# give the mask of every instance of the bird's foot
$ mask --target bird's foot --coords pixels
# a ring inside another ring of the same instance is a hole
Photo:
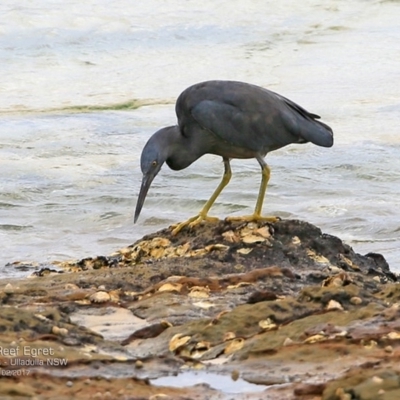
[[[177,234],[185,227],[192,228],[198,225],[204,221],[214,223],[219,221],[219,219],[215,217],[212,217],[205,215],[200,214],[190,218],[186,221],[171,226],[172,230],[172,235],[176,235]]]
[[[226,221],[231,222],[266,222],[275,223],[279,221],[280,219],[279,217],[271,216],[262,216],[258,214],[251,214],[253,215],[239,216],[231,216],[226,218]]]

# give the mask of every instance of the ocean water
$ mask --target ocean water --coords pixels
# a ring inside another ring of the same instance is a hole
[[[174,102],[180,92],[191,84],[208,79],[233,79],[254,83],[278,92],[317,114],[335,130],[335,144],[330,150],[309,145],[293,145],[269,154],[266,159],[273,172],[264,205],[265,214],[306,220],[317,225],[325,232],[339,236],[361,253],[378,252],[383,254],[394,271],[400,272],[400,67],[400,1],[307,0],[303,1],[225,0],[204,1],[152,0],[135,4],[126,0],[57,2],[52,0],[3,0],[0,7],[0,275],[13,277],[30,273],[17,270],[11,263],[15,261],[47,262],[105,254],[132,243],[145,234],[194,215],[208,198],[220,180],[223,169],[220,157],[205,156],[184,171],[174,172],[165,166],[153,183],[138,223],[133,225],[133,215],[141,180],[140,153],[149,136],[161,127],[175,123]],[[260,179],[259,165],[255,160],[232,160],[233,178],[209,214],[220,216],[250,213],[255,205]]]

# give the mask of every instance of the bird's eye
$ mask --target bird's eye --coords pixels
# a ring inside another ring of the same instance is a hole
[[[157,161],[155,159],[152,163],[152,166],[156,166],[157,165]]]

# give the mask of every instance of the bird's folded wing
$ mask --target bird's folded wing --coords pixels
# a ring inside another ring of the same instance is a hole
[[[220,139],[226,142],[239,147],[243,147],[251,150],[256,151],[260,148],[260,138],[259,133],[255,128],[257,115],[248,112],[244,113],[236,106],[212,100],[203,100],[196,105],[191,111],[193,117],[199,125],[211,132]]]

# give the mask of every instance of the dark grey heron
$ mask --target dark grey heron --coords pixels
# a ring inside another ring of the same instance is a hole
[[[196,84],[183,91],[176,101],[177,125],[162,128],[151,136],[144,148],[141,157],[141,167],[143,178],[134,217],[135,224],[139,216],[151,183],[165,162],[173,170],[183,170],[206,153],[222,156],[224,165],[224,174],[222,180],[199,214],[175,226],[173,230],[174,235],[186,226],[192,227],[204,221],[214,221],[219,219],[208,216],[209,210],[231,177],[230,159],[235,158],[244,159],[255,158],[261,166],[262,178],[254,213],[250,216],[230,217],[231,220],[265,220],[276,221],[276,217],[262,217],[261,213],[265,193],[270,176],[270,170],[264,159],[267,153],[293,143],[305,143],[310,142],[319,146],[328,147],[333,146],[333,132],[329,126],[319,120],[319,116],[310,112],[288,99],[276,93],[254,85],[235,81],[223,81],[215,80]]]

